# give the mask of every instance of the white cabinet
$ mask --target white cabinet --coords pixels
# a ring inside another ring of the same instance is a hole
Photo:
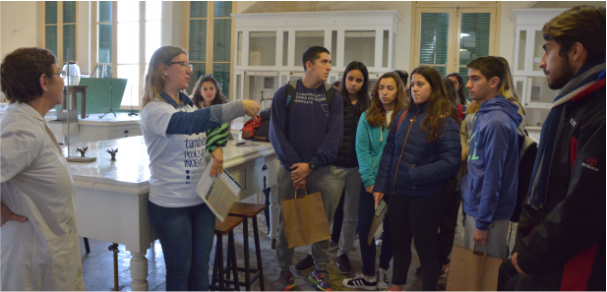
[[[542,69],[538,66],[544,53],[543,46],[544,41],[541,30],[545,23],[566,10],[564,9],[514,9],[511,18],[514,24],[514,63],[510,65],[512,72],[516,90],[521,94],[523,106],[526,108],[546,109],[550,107],[553,100],[556,96],[556,90],[551,90],[548,86],[547,81]]]
[[[401,17],[397,11],[389,10],[378,10],[376,11],[266,13],[236,14],[232,15],[235,20],[236,44],[233,91],[236,99],[251,99],[260,101],[262,92],[268,108],[275,91],[289,81],[303,77],[304,71],[302,60],[303,51],[312,46],[325,46],[331,53],[332,69],[327,82],[332,83],[339,80],[346,66],[352,61],[360,61],[366,65],[370,74],[370,80],[376,79],[384,73],[394,70],[396,26]]]

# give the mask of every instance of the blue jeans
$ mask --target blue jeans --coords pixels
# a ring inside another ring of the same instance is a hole
[[[176,208],[170,208],[162,207],[148,201],[148,205],[150,221],[160,241],[166,266],[166,291],[209,291],[209,261],[213,243],[215,220],[215,216],[205,204],[190,207]]]
[[[363,265],[362,270],[363,274],[367,276],[375,276],[376,244],[373,239],[370,246],[367,242],[375,212],[375,203],[373,195],[367,192],[363,184],[361,184],[360,196],[358,210],[358,218],[359,240]],[[386,216],[383,223],[384,237],[382,241],[382,246],[381,250],[379,267],[385,270],[388,270],[390,265],[390,261],[393,255],[392,234],[389,221]],[[384,196],[384,200],[388,203],[388,196]]]

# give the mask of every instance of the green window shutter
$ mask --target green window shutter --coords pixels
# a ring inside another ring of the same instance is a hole
[[[213,66],[213,76],[218,82],[222,92],[225,97],[229,100],[231,100],[230,97],[230,63],[214,63]]]
[[[190,17],[193,18],[203,18],[207,17],[207,1],[193,1],[191,2],[190,3]]]
[[[468,82],[468,78],[467,73],[468,75],[468,71],[467,67],[460,67],[459,72],[463,79],[464,93],[467,99],[470,100],[468,90],[466,87],[466,85]]]
[[[420,56],[420,64],[430,64],[445,65],[447,62],[448,42],[449,20],[449,13],[422,13],[421,22]]]
[[[112,22],[112,2],[110,1],[99,1],[98,8],[98,22]]]
[[[205,70],[206,72],[206,64],[204,63],[191,63],[193,67],[193,72],[190,76],[190,80],[188,84],[188,90],[187,92],[191,95],[193,95],[193,90],[195,85],[200,77],[206,75]]]
[[[56,24],[57,22],[58,10],[57,1],[47,1],[49,2],[45,2],[45,24]]]
[[[98,63],[104,63],[108,64],[112,62],[112,24],[99,24],[98,27]]]
[[[74,1],[67,1],[63,2],[63,22],[66,23],[75,23],[76,21],[76,2]]]
[[[46,26],[45,29],[45,48],[49,50],[56,56],[58,56],[57,47],[57,26],[55,25],[53,26]]]
[[[190,41],[189,46],[189,57],[190,61],[206,61],[207,29],[207,19],[191,19],[190,22],[190,33],[189,37]]]
[[[213,61],[218,62],[230,62],[231,46],[231,26],[232,22],[231,18],[229,19],[216,19],[214,25],[214,51]]]
[[[229,17],[232,11],[232,2],[230,1],[216,1],[215,4],[215,17]]]
[[[483,56],[489,56],[490,26],[490,13],[462,13],[461,34],[462,32],[460,50],[460,64],[464,65],[477,58]]]
[[[76,24],[70,24],[68,25],[63,25],[63,58],[64,62],[71,60],[77,61],[75,57],[76,55]],[[69,60],[68,57],[68,47],[69,49]]]

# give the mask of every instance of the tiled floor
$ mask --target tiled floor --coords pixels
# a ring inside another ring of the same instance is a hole
[[[108,291],[114,289],[113,255],[107,248],[112,243],[90,239],[91,254],[85,254],[84,244],[81,239],[81,247],[83,258],[84,279],[87,290]],[[166,271],[160,243],[156,240],[152,248],[148,250],[146,257],[148,261],[148,281],[150,290],[162,291],[166,289]],[[271,240],[265,236],[260,235],[266,290],[278,290],[279,284],[277,280],[280,271],[276,263],[276,251],[271,249]],[[118,275],[119,289],[125,291],[131,291],[130,266],[131,254],[119,245],[118,262]],[[419,265],[419,260],[413,246],[412,260],[408,275],[409,283],[405,286],[405,290],[421,290],[421,279],[415,276],[415,270]],[[335,264],[336,252],[330,252],[330,261],[329,272],[332,286],[337,290],[352,290],[341,286],[342,280],[348,276],[340,275]],[[307,279],[312,270],[296,275],[297,290],[315,290],[315,288]],[[353,272],[360,271],[362,267],[358,241],[356,241],[353,250],[350,254]],[[243,240],[242,224],[235,231],[237,256],[239,265],[243,265],[242,252]],[[309,251],[309,246],[295,249],[293,265],[305,258]],[[463,234],[463,227],[459,217],[454,246],[461,245]],[[258,218],[261,235],[267,234],[266,220],[262,213]],[[252,228],[250,226],[250,250],[254,251]],[[257,265],[253,251],[250,260],[252,266]],[[210,272],[212,272],[213,257],[215,250],[211,252]],[[256,281],[251,289],[259,291],[259,285]],[[239,273],[240,279],[244,279],[244,273]],[[444,279],[438,283],[446,283]],[[390,268],[389,275],[393,274]],[[228,242],[226,237],[223,242]]]

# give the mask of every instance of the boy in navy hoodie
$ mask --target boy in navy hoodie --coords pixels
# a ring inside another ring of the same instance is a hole
[[[462,181],[463,208],[466,214],[464,234],[464,247],[472,250],[477,245],[487,245],[487,255],[507,260],[507,242],[508,222],[514,210],[517,196],[519,151],[517,128],[523,118],[517,113],[518,107],[497,93],[504,79],[505,71],[503,63],[496,57],[487,56],[478,58],[467,64],[469,81],[466,86],[472,99],[482,103],[476,115],[472,132],[468,161],[468,174]]]
[[[272,104],[269,136],[271,143],[282,166],[278,174],[278,200],[293,198],[296,190],[307,190],[308,193],[321,192],[327,218],[331,220],[339,202],[340,196],[330,196],[329,186],[336,183],[328,167],[336,158],[343,134],[343,99],[337,90],[330,106],[327,100],[325,82],[331,69],[331,59],[328,49],[316,45],[307,49],[302,58],[305,74],[303,79],[297,81],[296,96],[287,96],[287,84],[276,90]],[[276,250],[277,257],[281,272],[279,278],[281,291],[290,291],[295,287],[294,276],[290,271],[294,249],[290,249],[286,239],[284,221],[281,220]],[[316,265],[316,269],[309,278],[321,291],[333,291],[329,283],[327,268],[329,261],[328,251],[330,243],[328,239],[311,245],[312,256]],[[294,98],[290,107],[286,105]]]

